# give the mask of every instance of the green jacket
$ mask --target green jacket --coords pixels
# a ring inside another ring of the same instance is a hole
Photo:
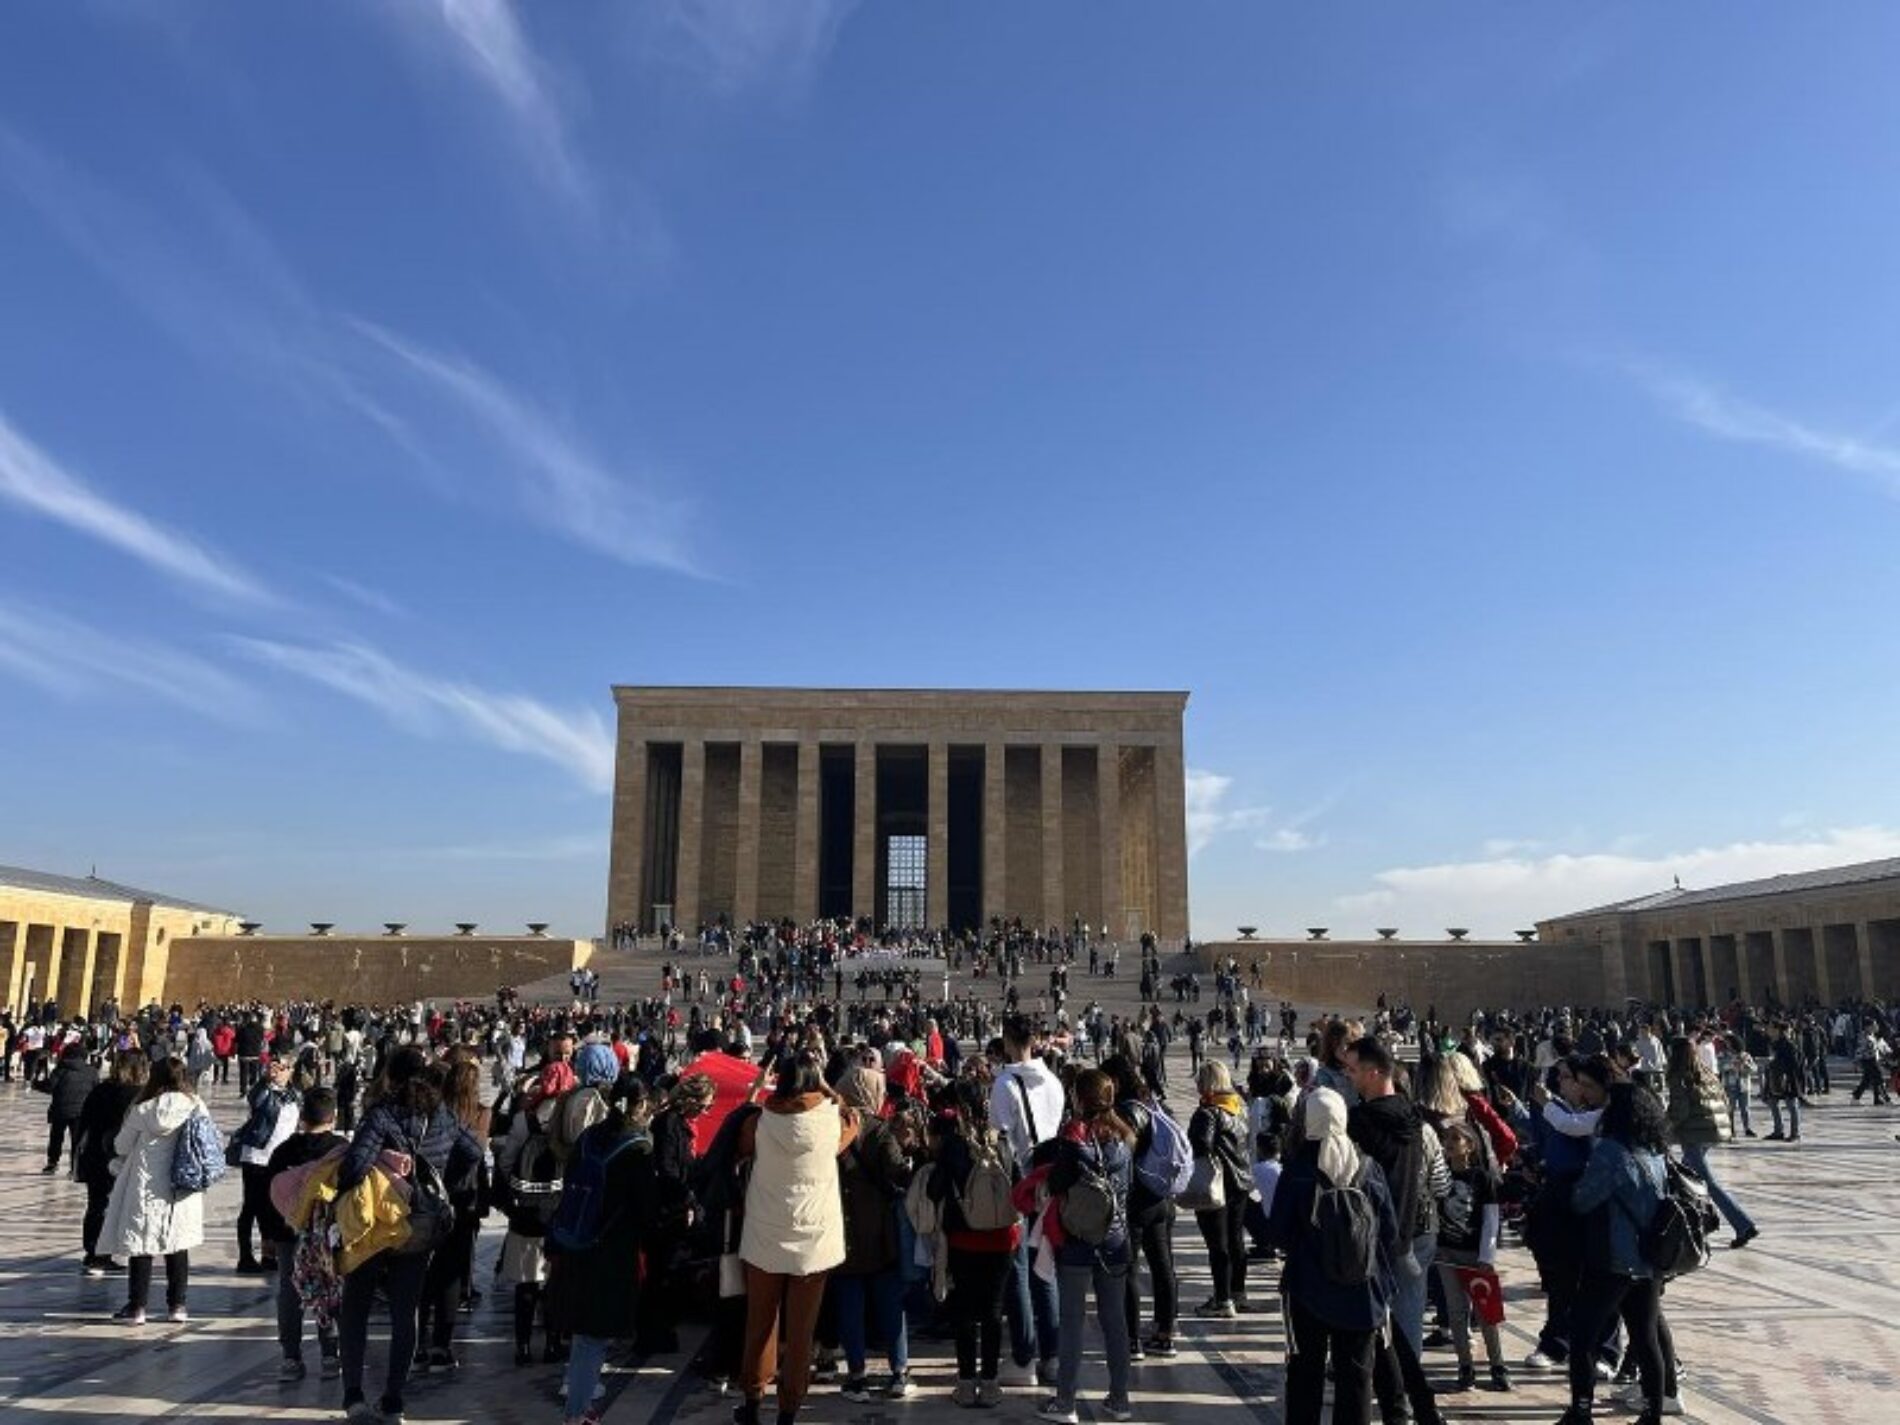
[[[1674,1140],[1681,1145],[1709,1147],[1729,1140],[1732,1134],[1728,1114],[1728,1102],[1718,1077],[1706,1074],[1698,1074],[1689,1082],[1673,1079],[1668,1081],[1667,1117]]]

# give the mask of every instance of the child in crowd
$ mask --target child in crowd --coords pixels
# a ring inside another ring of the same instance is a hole
[[[1251,1171],[1256,1191],[1255,1199],[1245,1210],[1245,1225],[1255,1249],[1252,1254],[1258,1259],[1271,1260],[1274,1252],[1266,1243],[1266,1226],[1281,1173],[1280,1150],[1280,1135],[1276,1132],[1259,1132],[1255,1138],[1255,1159]]]
[[[1436,1263],[1448,1308],[1459,1369],[1457,1391],[1471,1390],[1476,1379],[1470,1340],[1470,1319],[1474,1306],[1461,1270],[1493,1266],[1499,1237],[1499,1210],[1496,1187],[1476,1131],[1468,1124],[1454,1121],[1442,1130],[1443,1149],[1451,1180],[1450,1190],[1440,1203]],[[1493,1389],[1508,1392],[1514,1388],[1503,1358],[1498,1325],[1479,1314]]]
[[[303,1380],[306,1374],[302,1351],[304,1304],[298,1279],[307,1275],[298,1269],[298,1235],[272,1204],[267,1186],[258,1208],[258,1225],[264,1242],[276,1245],[278,1340],[284,1356],[278,1378],[287,1383]],[[331,1089],[318,1087],[303,1094],[297,1131],[271,1152],[267,1167],[268,1180],[286,1171],[321,1159],[332,1151],[347,1146],[349,1140],[336,1130],[336,1096]],[[327,1308],[315,1306],[322,1379],[334,1379],[340,1372],[339,1347],[334,1312],[339,1301],[332,1301]]]

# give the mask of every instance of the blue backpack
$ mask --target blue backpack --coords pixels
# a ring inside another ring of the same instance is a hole
[[[576,1152],[570,1160],[559,1203],[546,1235],[550,1245],[562,1251],[577,1252],[593,1249],[619,1217],[618,1213],[608,1216],[608,1167],[620,1153],[632,1147],[651,1152],[651,1138],[644,1130],[611,1138],[594,1127],[581,1135]]]
[[[1192,1173],[1193,1159],[1189,1144],[1179,1125],[1159,1105],[1146,1107],[1151,1126],[1149,1147],[1140,1156],[1135,1165],[1135,1177],[1157,1199],[1170,1199],[1187,1188]]]
[[[220,1132],[202,1107],[195,1110],[178,1130],[172,1162],[171,1183],[174,1195],[188,1195],[207,1190],[226,1174],[225,1151]]]

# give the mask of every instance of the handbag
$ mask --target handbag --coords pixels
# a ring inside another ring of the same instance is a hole
[[[722,1254],[719,1259],[718,1294],[723,1299],[743,1296],[746,1291],[744,1264],[737,1251]]]
[[[445,1184],[438,1170],[421,1154],[416,1135],[412,1135],[408,1153],[411,1163],[411,1192],[408,1217],[409,1235],[402,1245],[394,1249],[398,1255],[423,1255],[432,1252],[447,1241],[454,1231],[455,1213]]]
[[[1179,1207],[1196,1212],[1222,1210],[1226,1205],[1225,1176],[1220,1163],[1213,1154],[1194,1160],[1188,1183],[1176,1200]]]

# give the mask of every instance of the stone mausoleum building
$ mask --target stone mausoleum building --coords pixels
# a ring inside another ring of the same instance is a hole
[[[1538,923],[1539,940],[1550,946],[1599,955],[1607,1003],[1627,995],[1666,1003],[1723,1004],[1734,994],[1756,1003],[1772,998],[1785,1005],[1800,1005],[1812,998],[1830,1004],[1849,997],[1900,999],[1900,859],[1889,859],[1701,889],[1676,888]]]
[[[975,927],[999,916],[1045,926],[1083,923],[1126,939],[1148,932],[1177,944],[1188,930],[1183,692],[1026,692],[617,686],[618,736],[608,900],[608,924],[660,925],[869,915],[881,926]]]

